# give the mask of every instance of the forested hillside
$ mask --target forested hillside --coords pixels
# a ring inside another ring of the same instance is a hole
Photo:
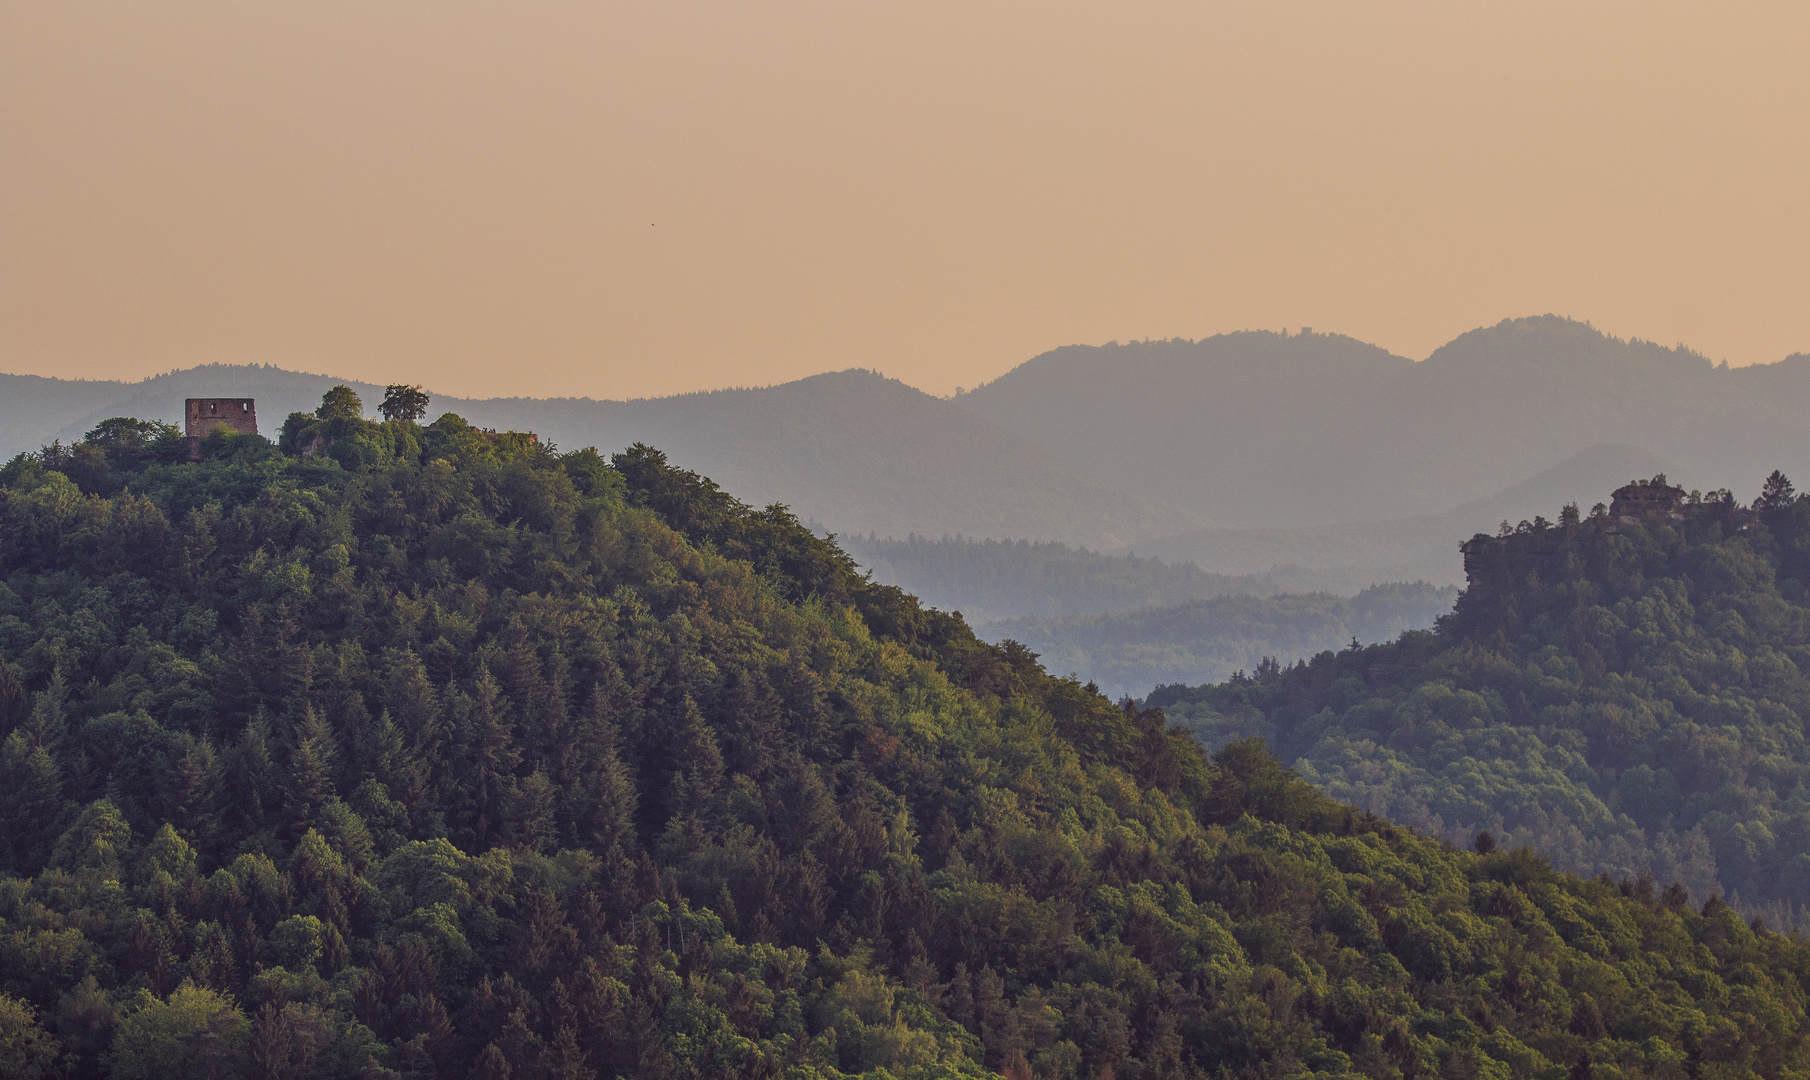
[[[1363,1075],[1371,1078],[1786,1077],[1805,1073],[1810,946],[1743,922],[1730,908],[1637,878],[1613,885],[1554,873],[1532,852],[1468,854],[1322,797],[1249,742],[1207,754],[1154,710],[1124,709],[857,572],[780,508],[753,510],[642,446],[611,459],[476,431],[461,421],[370,423],[342,396],[284,426],[293,455],[256,437],[210,435],[191,464],[171,431],[128,421],[104,424],[78,446],[16,458],[0,472],[0,838],[0,1071],[9,1077],[787,1077],[1116,1077]]]
[[[1148,698],[1210,743],[1259,734],[1303,775],[1341,799],[1437,834],[1468,836],[1483,828],[1550,853],[1572,870],[1680,878],[1698,895],[1724,888],[1751,906],[1802,906],[1810,896],[1810,753],[1804,721],[1810,714],[1810,505],[1776,472],[1751,510],[1723,492],[1688,496],[1659,480],[1640,489],[1677,501],[1676,514],[1563,513],[1556,524],[1539,519],[1497,536],[1477,536],[1464,547],[1468,585],[1450,619],[1395,643],[1323,654],[1286,669],[1273,664],[1214,686],[1164,688]]]
[[[1178,605],[1094,614],[1002,620],[978,628],[988,640],[1015,639],[1040,654],[1041,663],[1050,671],[1076,673],[1081,679],[1095,682],[1110,696],[1144,696],[1160,685],[1225,679],[1238,670],[1252,670],[1267,656],[1288,662],[1344,647],[1353,640],[1372,644],[1394,639],[1404,631],[1427,629],[1450,610],[1459,590],[1418,582],[1374,585],[1351,597],[1317,593],[1219,596]]]

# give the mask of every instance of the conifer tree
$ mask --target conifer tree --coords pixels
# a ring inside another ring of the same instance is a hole
[[[260,707],[252,716],[232,749],[230,763],[226,772],[231,798],[229,809],[240,830],[248,833],[260,831],[272,825],[266,807],[267,802],[277,799],[280,791],[274,757],[271,749],[268,717]]]
[[[53,669],[48,685],[33,696],[32,708],[23,725],[26,734],[33,742],[53,749],[61,745],[66,731],[65,706],[68,696],[68,686],[62,668],[60,664]]]
[[[53,829],[62,806],[62,778],[54,759],[44,746],[27,740],[22,732],[14,731],[0,745],[0,807],[0,865],[10,872],[28,874],[44,863],[54,839]]]
[[[6,736],[25,721],[30,712],[30,700],[10,664],[0,659],[0,737]]]
[[[335,793],[332,778],[337,747],[332,730],[318,711],[308,704],[292,726],[287,740],[286,797],[286,827],[292,835],[297,835],[315,821],[317,812]]]
[[[211,852],[220,832],[219,790],[221,779],[213,747],[205,738],[190,742],[175,761],[168,780],[164,805],[166,819],[174,825],[188,841],[204,852]]]
[[[461,822],[477,851],[485,850],[504,833],[508,807],[516,792],[514,771],[523,754],[513,741],[514,723],[509,714],[510,703],[487,668],[481,666],[469,697],[462,697],[464,707],[461,742],[467,748],[460,772]]]

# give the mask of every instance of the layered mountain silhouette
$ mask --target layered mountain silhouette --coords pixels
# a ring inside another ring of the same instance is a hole
[[[733,389],[655,399],[604,402],[586,398],[477,400],[434,395],[431,415],[453,410],[479,426],[532,431],[568,450],[592,444],[610,451],[641,441],[662,449],[675,464],[704,473],[756,505],[784,502],[802,519],[833,530],[904,536],[913,532],[1003,537],[1026,536],[1115,549],[1142,538],[1199,528],[1203,520],[1082,474],[1045,449],[951,403],[872,372],[848,369],[769,388]],[[188,396],[255,397],[263,431],[273,436],[288,412],[314,410],[326,389],[341,382],[355,389],[373,413],[384,388],[365,382],[259,366],[207,365],[128,384],[0,375],[0,451],[7,456],[57,440],[73,443],[103,418],[121,416],[178,421]]]
[[[1511,524],[1574,501],[1586,509],[1595,499],[1634,478],[1664,473],[1681,478],[1676,462],[1639,447],[1598,443],[1577,452],[1559,464],[1515,485],[1442,512],[1394,519],[1269,529],[1205,529],[1158,538],[1141,546],[1144,552],[1171,561],[1192,561],[1230,575],[1273,574],[1277,567],[1288,567],[1287,577],[1337,592],[1351,593],[1371,582],[1425,579],[1446,585],[1462,582],[1462,563],[1457,544],[1479,532],[1495,532],[1503,520]]]
[[[869,371],[843,370],[777,386],[633,401],[435,398],[432,411],[455,410],[479,425],[534,431],[562,446],[652,444],[753,502],[785,502],[804,520],[840,533],[1043,540],[1194,562],[1209,573],[1253,575],[1294,567],[1294,579],[1347,593],[1383,580],[1457,581],[1459,540],[1663,470],[1677,480],[1742,478],[1754,487],[1771,468],[1810,475],[1810,355],[1733,370],[1686,349],[1610,337],[1581,322],[1543,315],[1465,333],[1420,363],[1339,334],[1243,332],[1201,340],[1058,348],[955,400],[936,398]],[[178,420],[184,396],[256,396],[263,425],[272,433],[287,412],[311,410],[329,385],[348,381],[373,409],[382,389],[371,384],[262,366],[204,366],[129,384],[0,375],[0,453],[7,455],[57,439],[71,442],[108,415]]]
[[[1405,518],[1438,513],[1493,496],[1601,444],[1635,447],[1675,463],[1688,476],[1743,477],[1754,487],[1772,468],[1803,471],[1810,459],[1810,355],[1799,354],[1773,364],[1729,369],[1687,349],[1616,339],[1577,321],[1545,316],[1512,320],[1464,334],[1418,363],[1338,334],[1243,332],[1201,340],[1067,347],[1043,354],[958,400],[962,407],[1045,446],[1076,468],[1231,528],[1277,528]],[[1551,508],[1530,502],[1524,514]]]

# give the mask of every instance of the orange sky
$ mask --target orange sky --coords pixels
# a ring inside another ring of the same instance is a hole
[[[204,361],[264,361],[463,394],[642,396],[871,366],[938,394],[986,380],[1057,344],[1301,326],[1348,333],[1417,358],[1461,331],[1508,316],[1557,312],[1743,365],[1810,347],[1810,3],[1503,2],[872,3],[482,3],[435,0],[101,3],[0,1],[0,371],[129,378]]]

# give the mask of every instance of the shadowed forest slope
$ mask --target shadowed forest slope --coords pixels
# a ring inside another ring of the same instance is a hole
[[[1660,481],[1635,490],[1662,492],[1677,505],[1676,517],[1569,513],[1465,544],[1467,585],[1452,616],[1431,632],[1407,634],[1396,643],[1325,653],[1287,669],[1274,665],[1214,686],[1163,688],[1148,698],[1210,742],[1258,735],[1335,796],[1436,833],[1463,837],[1482,829],[1542,848],[1576,871],[1679,877],[1698,895],[1724,888],[1750,904],[1802,905],[1810,894],[1810,751],[1803,718],[1810,715],[1810,505],[1776,472],[1755,508],[1744,508],[1723,491],[1696,500]]]

